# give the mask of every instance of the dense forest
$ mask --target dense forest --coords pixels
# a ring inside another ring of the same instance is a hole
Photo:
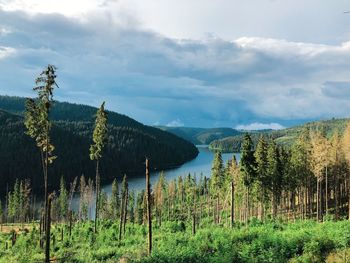
[[[160,170],[177,166],[195,157],[198,153],[196,147],[183,139],[156,128],[144,125],[126,116],[112,112],[108,112],[109,116],[108,125],[109,125],[108,142],[105,151],[105,157],[101,163],[101,178],[102,182],[112,181],[115,177],[122,177],[125,173],[129,176],[140,175],[144,170],[143,162],[146,155],[152,162],[152,169]],[[70,183],[75,177],[83,175],[88,178],[94,177],[94,165],[89,159],[89,144],[91,140],[94,116],[97,108],[87,106],[68,103],[55,102],[49,117],[53,120],[52,141],[56,148],[55,151],[58,158],[49,169],[51,176],[49,186],[52,190],[59,185],[60,177],[63,176]],[[36,189],[42,187],[42,175],[40,163],[40,153],[35,147],[35,142],[25,135],[25,128],[23,124],[23,115],[25,107],[25,98],[0,96],[0,157],[1,161],[0,172],[0,191],[5,192],[7,186],[12,187],[17,179],[21,180],[30,179],[32,187]]]
[[[318,129],[325,133],[326,137],[329,138],[332,136],[335,131],[337,131],[341,134],[343,133],[349,120],[350,119],[330,119],[332,120],[317,121],[308,123],[293,127],[280,130],[270,130],[252,131],[248,131],[252,139],[255,148],[259,139],[262,134],[269,138],[274,140],[278,145],[291,147],[301,133],[306,129]],[[241,148],[242,143],[244,139],[244,131],[239,134],[235,135],[217,139],[211,142],[209,147],[213,150],[219,150],[223,152],[239,152]]]

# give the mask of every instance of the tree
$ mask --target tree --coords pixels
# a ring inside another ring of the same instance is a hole
[[[345,163],[346,163],[346,159],[345,148],[344,150],[342,139],[338,132],[339,131],[335,131],[332,137],[328,146],[329,147],[329,151],[327,155],[326,172],[326,209],[328,209],[328,170],[331,170],[333,177],[333,186],[335,215],[335,219],[339,219],[339,214],[340,186],[340,182],[342,178],[342,171],[345,164],[345,167],[349,167]],[[327,167],[330,166],[330,169]]]
[[[52,163],[57,157],[53,154],[54,148],[50,141],[50,137],[51,123],[49,118],[49,114],[53,103],[53,94],[54,88],[58,86],[55,80],[56,78],[56,67],[52,65],[48,65],[46,69],[38,76],[35,82],[36,86],[32,89],[37,92],[38,96],[36,100],[31,99],[27,99],[26,104],[24,124],[27,130],[26,134],[35,139],[37,146],[40,150],[41,154],[44,179],[45,195],[44,193],[45,207],[45,224],[47,219],[48,183],[48,165]]]
[[[267,164],[268,166],[267,157],[267,144],[265,140],[263,135],[261,135],[258,142],[254,155],[256,162],[256,173],[257,177],[256,184],[255,183],[256,187],[257,196],[259,204],[259,217],[260,221],[262,219],[263,205],[267,198],[266,188],[267,182]]]
[[[214,158],[212,168],[212,172],[211,181],[210,179],[212,194],[215,199],[216,197],[216,216],[217,214],[215,221],[218,225],[219,221],[219,213],[220,193],[225,181],[224,168],[223,164],[222,155],[220,151],[217,151]]]
[[[158,181],[155,186],[154,201],[155,201],[156,213],[157,223],[158,221],[159,226],[161,226],[162,220],[162,213],[163,207],[165,203],[165,186],[166,188],[164,172],[161,172]]]
[[[148,229],[148,254],[151,255],[152,251],[152,227],[151,208],[151,193],[150,176],[149,161],[146,157],[146,193],[147,211]]]
[[[96,116],[95,125],[93,133],[93,143],[90,147],[90,159],[96,161],[96,194],[95,217],[95,232],[97,232],[98,210],[98,206],[99,202],[98,201],[100,193],[100,184],[99,165],[99,161],[102,156],[103,149],[105,145],[107,137],[107,113],[105,110],[105,102],[103,102],[97,112]]]
[[[349,122],[344,133],[343,140],[343,150],[345,154],[345,157],[347,161],[348,167],[350,164],[350,122]],[[349,186],[347,190],[348,198],[348,220],[350,220],[350,191]],[[350,177],[348,174],[347,176],[347,180],[349,185],[350,185]]]
[[[233,157],[231,161],[229,163],[229,167],[228,172],[230,180],[229,180],[231,187],[231,209],[230,213],[231,221],[231,227],[235,226],[234,225],[235,217],[235,184],[237,184],[236,179],[237,175],[239,172],[237,161],[235,155],[233,155]]]
[[[120,207],[119,192],[118,183],[116,179],[114,179],[112,185],[111,203],[111,211],[112,219],[115,220],[118,218],[119,211]]]
[[[304,129],[298,137],[292,146],[291,151],[290,164],[291,168],[289,174],[290,176],[288,181],[293,194],[294,192],[293,190],[297,189],[300,217],[305,218],[308,211],[311,215],[311,205],[312,207],[311,196],[312,194],[310,189],[313,176],[311,169],[311,154],[310,133],[308,129]]]
[[[65,220],[67,218],[68,208],[68,193],[65,184],[64,178],[62,176],[60,181],[59,200],[59,209],[61,220]]]
[[[254,153],[252,140],[249,134],[246,133],[242,144],[241,151],[240,169],[242,177],[243,177],[243,182],[246,189],[245,198],[245,221],[247,224],[250,214],[249,216],[249,211],[250,207],[249,200],[250,190],[253,183],[255,179],[256,169]]]
[[[316,199],[317,211],[317,220],[321,221],[323,217],[321,193],[322,193],[322,182],[324,178],[324,170],[327,165],[329,159],[327,155],[329,147],[327,139],[319,132],[312,132],[310,137],[311,137],[312,150],[311,154],[312,160],[312,169],[315,176],[317,180],[317,195]]]

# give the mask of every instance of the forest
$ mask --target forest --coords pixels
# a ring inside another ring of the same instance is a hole
[[[33,194],[33,186],[30,178],[16,178],[14,184],[8,188],[0,206],[0,262],[253,262],[347,262],[350,255],[350,179],[349,175],[350,155],[350,123],[341,131],[332,131],[331,137],[323,127],[305,126],[291,145],[280,145],[270,136],[261,133],[255,145],[251,135],[246,133],[241,144],[239,161],[234,157],[224,164],[221,151],[216,151],[210,178],[191,174],[168,181],[164,172],[153,186],[150,182],[150,174],[153,160],[145,156],[140,162],[145,175],[145,189],[138,192],[129,189],[127,173],[120,184],[114,177],[110,196],[101,189],[104,159],[111,158],[112,150],[108,148],[112,138],[124,138],[110,122],[111,113],[105,110],[105,103],[95,110],[92,122],[77,122],[83,138],[81,142],[86,148],[92,176],[77,175],[72,179],[61,174],[57,188],[51,189],[50,184],[59,174],[52,168],[65,153],[54,148],[66,140],[71,143],[77,142],[61,135],[57,131],[76,131],[77,127],[71,123],[51,119],[51,111],[56,105],[53,100],[56,74],[56,68],[50,64],[37,78],[34,90],[39,97],[26,100],[23,115],[16,115],[1,111],[1,115],[8,128],[17,124],[18,134],[9,138],[27,138],[33,150],[37,150],[39,158],[27,161],[36,166],[43,176],[36,183],[42,185],[44,201],[39,204]],[[125,129],[125,136],[132,136],[132,129]],[[54,134],[62,141],[54,140]],[[145,143],[146,148],[153,146]],[[1,135],[7,134],[5,129]]]
[[[251,137],[255,148],[261,135],[263,135],[270,139],[273,139],[278,145],[283,146],[291,147],[295,142],[301,133],[306,129],[312,129],[310,130],[320,129],[327,138],[330,138],[336,132],[343,134],[348,123],[349,119],[338,119],[334,118],[329,120],[324,120],[311,122],[296,126],[279,130],[268,130],[248,131]],[[227,152],[232,153],[240,151],[242,143],[244,139],[244,131],[239,131],[241,132],[237,134],[216,139],[211,141],[209,147],[213,150],[219,150],[223,152]]]
[[[121,178],[126,172],[130,177],[144,173],[144,157],[147,156],[152,162],[152,170],[161,170],[177,166],[196,157],[198,153],[197,148],[192,144],[174,135],[149,126],[144,125],[126,116],[112,112],[108,112],[109,116],[108,124],[109,130],[105,151],[106,155],[101,164],[101,179],[103,183],[110,182],[116,177]],[[87,178],[94,178],[94,165],[89,159],[88,153],[91,133],[93,128],[93,119],[96,112],[96,108],[68,103],[55,102],[49,117],[52,119],[52,139],[58,159],[49,169],[52,175],[48,186],[52,189],[58,188],[61,175],[69,182],[73,181],[75,177],[83,175]],[[25,98],[0,96],[0,157],[1,161],[0,172],[0,192],[5,193],[7,187],[13,187],[16,178],[20,180],[29,179],[33,190],[38,190],[38,194],[42,188],[42,175],[40,163],[40,154],[35,147],[35,142],[25,135],[25,129],[23,116],[25,109]]]

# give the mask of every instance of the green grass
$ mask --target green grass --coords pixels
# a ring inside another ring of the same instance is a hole
[[[52,232],[56,240],[51,252],[53,258],[64,259],[60,262],[119,262],[120,258],[124,262],[244,262],[324,262],[330,254],[342,255],[344,250],[350,247],[350,222],[346,221],[318,223],[311,221],[292,223],[288,224],[275,222],[265,223],[256,222],[248,227],[238,226],[232,229],[204,224],[194,237],[191,233],[190,223],[184,226],[175,222],[166,222],[161,227],[154,227],[154,249],[151,257],[147,257],[147,228],[143,226],[128,224],[125,238],[119,243],[118,238],[118,224],[107,221],[103,221],[100,226],[98,235],[94,234],[92,222],[74,226],[71,239],[66,234],[62,242],[60,236],[60,225],[55,225]],[[28,233],[19,235],[16,244],[11,248],[10,234],[0,234],[0,262],[39,262],[43,260],[43,251],[39,248],[38,233],[36,229]],[[5,250],[5,242],[9,243],[9,248]]]

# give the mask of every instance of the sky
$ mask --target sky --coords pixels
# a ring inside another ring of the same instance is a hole
[[[35,78],[50,63],[57,67],[57,82],[60,88],[55,91],[55,99],[97,106],[104,100],[109,110],[120,112],[148,125],[186,126],[193,127],[231,127],[241,129],[279,129],[312,120],[350,117],[350,14],[343,13],[350,10],[350,2],[343,0],[322,1],[316,0],[79,0],[0,0],[0,94],[31,97],[36,96],[32,90]]]

